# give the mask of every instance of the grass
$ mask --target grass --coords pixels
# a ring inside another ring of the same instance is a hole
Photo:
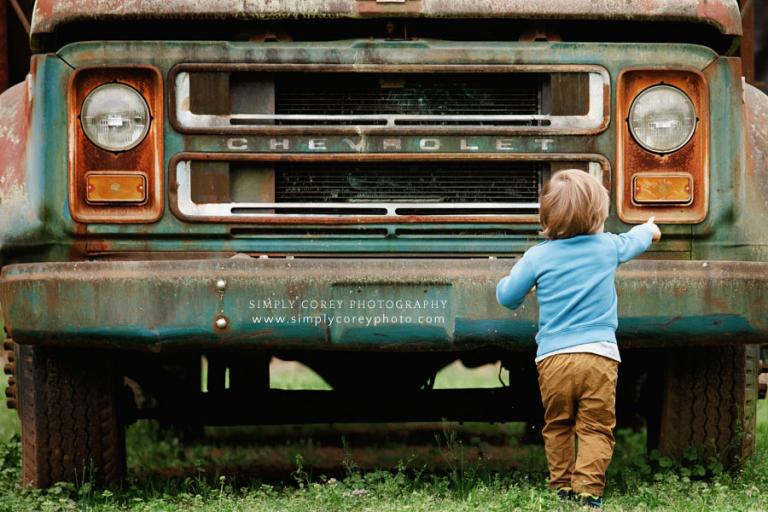
[[[214,511],[374,511],[553,510],[561,506],[546,487],[546,465],[541,447],[520,444],[521,425],[439,425],[436,431],[417,426],[279,427],[252,429],[207,429],[205,438],[186,444],[151,422],[139,421],[127,433],[131,478],[122,490],[99,490],[88,483],[78,486],[63,483],[43,492],[19,487],[19,459],[18,422],[14,411],[0,409],[0,511],[54,510],[133,511],[209,510]],[[621,430],[608,477],[607,510],[656,510],[689,511],[714,510],[768,510],[768,402],[760,401],[757,453],[738,476],[717,472],[710,480],[697,477],[707,465],[692,458],[682,465],[662,460],[653,470],[643,455],[644,433]],[[496,368],[488,368],[469,373],[454,365],[439,375],[436,386],[492,385],[497,379]],[[323,389],[327,385],[315,375],[291,364],[282,366],[272,386]]]

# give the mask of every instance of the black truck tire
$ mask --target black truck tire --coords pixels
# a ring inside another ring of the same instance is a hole
[[[666,359],[660,420],[658,431],[658,447],[662,455],[679,458],[689,446],[695,448],[701,460],[706,461],[715,456],[729,470],[738,469],[755,451],[756,414],[758,383],[759,345],[736,345],[719,347],[702,347],[668,352]]]
[[[42,489],[60,481],[79,483],[87,481],[110,485],[118,483],[125,474],[125,450],[124,429],[118,414],[118,383],[105,361],[82,352],[64,352],[23,345],[16,345],[17,380],[22,447],[22,484]]]

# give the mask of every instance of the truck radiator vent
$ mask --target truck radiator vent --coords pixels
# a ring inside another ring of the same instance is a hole
[[[412,75],[342,74],[314,73],[300,78],[295,75],[280,75],[275,78],[275,115],[318,116],[310,122],[316,125],[362,124],[387,125],[387,119],[368,118],[364,116],[429,116],[429,119],[395,118],[395,125],[450,125],[454,124],[497,125],[538,125],[539,121],[528,119],[507,121],[474,119],[467,116],[541,115],[541,94],[545,76],[537,74],[516,75],[510,74],[416,74]],[[276,118],[276,124],[287,125],[308,124],[307,119]],[[332,119],[321,118],[334,115]]]
[[[541,180],[541,165],[534,162],[400,162],[394,163],[372,162],[368,163],[298,164],[275,168],[275,203],[414,203],[415,208],[421,203],[503,203],[538,202]]]

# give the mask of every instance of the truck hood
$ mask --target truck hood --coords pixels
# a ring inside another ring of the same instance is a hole
[[[312,18],[418,17],[453,18],[497,18],[543,20],[608,20],[675,21],[701,23],[713,26],[726,35],[742,35],[741,18],[737,0],[637,0],[627,1],[605,0],[549,0],[542,2],[527,0],[37,0],[34,11],[31,34],[33,47],[37,48],[41,37],[55,32],[58,27],[74,22],[109,20],[135,21],[152,20],[214,19],[225,20]]]

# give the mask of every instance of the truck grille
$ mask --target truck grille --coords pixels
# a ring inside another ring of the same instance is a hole
[[[455,65],[415,65],[329,64],[322,65],[265,63],[261,64],[181,64],[172,73],[174,106],[170,120],[179,131],[197,133],[293,133],[319,126],[329,133],[358,133],[363,130],[395,132],[399,129],[415,133],[451,132],[462,129],[491,132],[524,132],[593,133],[605,127],[608,119],[605,109],[609,78],[604,70],[586,66],[536,66],[492,65],[479,67]]]

